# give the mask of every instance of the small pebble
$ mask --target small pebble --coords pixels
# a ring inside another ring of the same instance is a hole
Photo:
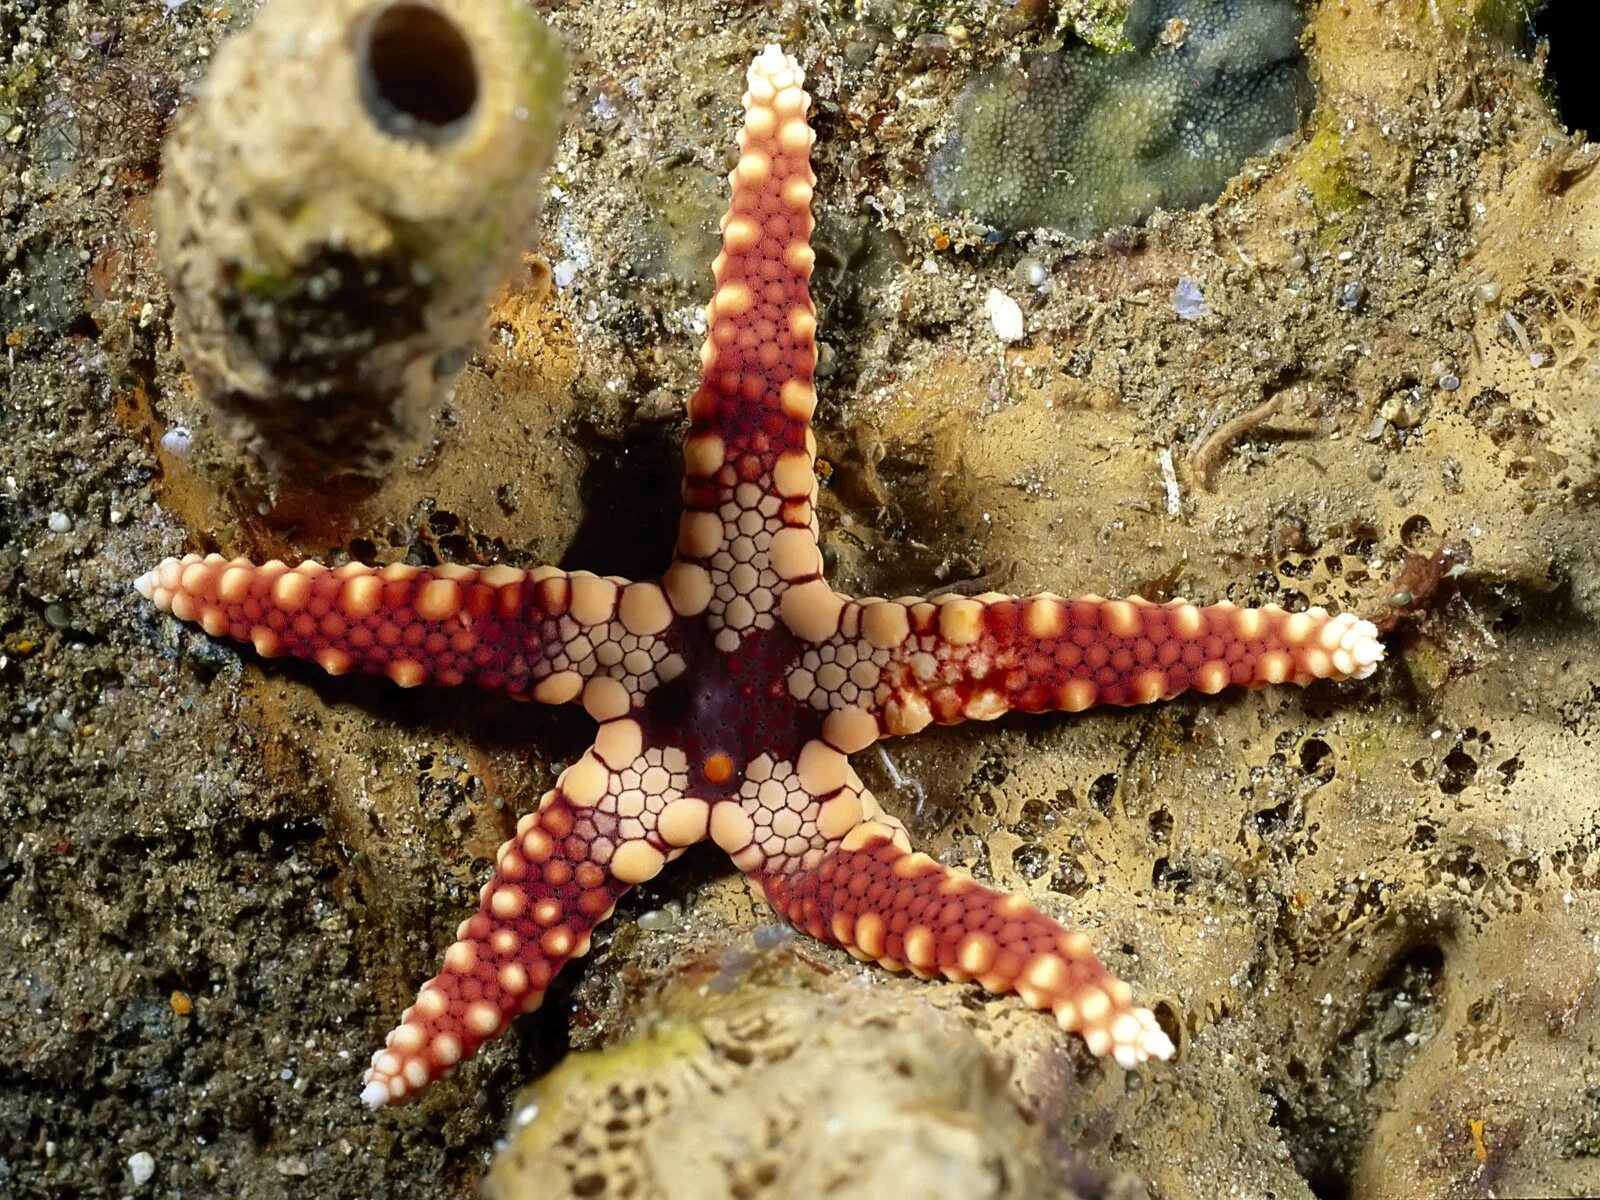
[[[192,432],[185,426],[173,426],[164,433],[160,440],[161,447],[167,452],[178,456],[182,456],[187,454],[192,444]]]
[[[47,518],[48,527],[53,533],[64,534],[70,532],[72,528],[71,518],[61,511],[52,511]]]
[[[1004,343],[1010,344],[1021,340],[1025,335],[1023,315],[1017,302],[996,288],[990,288],[985,301],[985,309],[997,337]]]
[[[682,907],[675,902],[670,902],[661,908],[649,910],[640,915],[637,922],[640,929],[651,932],[664,932],[675,929],[682,919]]]
[[[152,1155],[144,1151],[139,1151],[128,1157],[127,1162],[133,1185],[137,1187],[142,1187],[150,1181],[153,1176],[156,1164]]]
[[[1400,591],[1391,595],[1388,599],[1388,603],[1393,607],[1406,607],[1412,604],[1414,599],[1413,594],[1407,591]]]
[[[570,258],[559,261],[552,269],[552,280],[558,288],[564,289],[570,286],[577,276],[580,270],[580,265],[576,260]]]
[[[71,616],[65,605],[57,602],[45,605],[44,616],[48,625],[57,630],[64,630],[72,627]]]
[[[1358,309],[1364,301],[1366,296],[1366,285],[1360,281],[1353,281],[1342,286],[1338,295],[1338,302],[1342,308],[1351,311]]]
[[[792,928],[787,925],[774,923],[768,923],[757,927],[753,934],[753,940],[758,948],[765,950],[784,944],[793,939],[794,935]]]
[[[1439,377],[1438,382],[1439,388],[1447,392],[1452,392],[1458,389],[1460,385],[1459,377],[1453,373],[1445,373]]]
[[[1019,284],[1036,289],[1042,288],[1048,282],[1049,274],[1043,263],[1035,257],[1028,256],[1019,260],[1013,271],[1013,276]]]
[[[1496,282],[1485,282],[1478,285],[1475,290],[1478,299],[1484,303],[1493,303],[1501,296],[1502,286]]]
[[[1191,277],[1182,276],[1174,290],[1172,303],[1174,310],[1180,319],[1191,320],[1207,315],[1210,311],[1200,284]]]

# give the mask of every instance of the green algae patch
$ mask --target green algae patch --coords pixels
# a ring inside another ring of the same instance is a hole
[[[1318,215],[1325,219],[1336,219],[1364,205],[1371,198],[1352,179],[1343,135],[1335,118],[1329,113],[1319,122],[1318,127],[1299,157],[1295,169],[1308,191]]]
[[[1070,28],[1086,44],[1103,53],[1114,53],[1134,49],[1124,32],[1130,9],[1129,0],[1083,0],[1074,12],[1062,6],[1060,29]]]
[[[1267,152],[1298,129],[1310,106],[1311,89],[1300,44],[1304,16],[1292,0],[1140,0],[1132,5],[1121,35],[1130,48],[1114,54],[1079,45],[983,73],[958,98],[954,131],[929,164],[929,182],[940,205],[1001,230],[1049,227],[1087,238],[1112,227],[1142,221],[1158,209],[1189,209],[1213,202],[1249,157]]]

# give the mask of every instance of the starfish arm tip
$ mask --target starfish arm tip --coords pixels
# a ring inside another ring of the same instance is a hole
[[[150,601],[153,597],[153,593],[157,578],[156,570],[150,570],[135,579],[132,584],[133,588],[145,599]]]
[[[1352,614],[1344,613],[1330,619],[1322,635],[1322,643],[1334,656],[1335,667],[1349,668],[1342,673],[1353,679],[1364,679],[1372,675],[1387,653],[1377,628],[1371,621],[1361,619]]]
[[[386,1106],[390,1098],[389,1090],[381,1083],[375,1080],[366,1082],[360,1094],[360,1101],[367,1108],[375,1111]]]

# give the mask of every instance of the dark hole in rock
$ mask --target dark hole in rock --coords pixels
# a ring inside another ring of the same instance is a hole
[[[368,23],[359,51],[363,100],[378,127],[397,137],[436,143],[452,137],[472,114],[479,96],[479,76],[472,48],[453,21],[427,4],[398,2],[381,9]]]
[[[1332,758],[1332,748],[1323,740],[1316,738],[1310,738],[1302,745],[1300,751],[1300,763],[1302,771],[1305,775],[1317,777],[1321,782],[1328,782],[1333,778],[1336,768]]]
[[[1478,768],[1478,762],[1462,748],[1458,747],[1446,755],[1438,780],[1440,791],[1448,795],[1458,795],[1476,780]]]
[[[1547,77],[1554,92],[1558,114],[1567,127],[1593,135],[1600,132],[1600,78],[1594,70],[1592,24],[1595,9],[1592,0],[1551,0],[1534,16],[1533,29],[1537,37],[1548,39],[1549,47]]]
[[[1090,786],[1089,797],[1091,804],[1103,814],[1109,814],[1118,783],[1118,776],[1114,773],[1107,773],[1097,777]]]
[[[1431,523],[1428,518],[1419,514],[1409,517],[1402,525],[1400,535],[1402,543],[1407,549],[1416,550],[1431,537],[1433,531]]]

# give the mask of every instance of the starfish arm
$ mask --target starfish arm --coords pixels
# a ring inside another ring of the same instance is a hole
[[[1332,615],[1320,608],[1292,614],[1275,605],[1252,610],[1226,603],[1202,607],[1180,600],[1158,605],[1140,599],[1062,598],[1049,594],[1020,598],[988,594],[976,598],[842,601],[837,619],[816,634],[787,679],[791,695],[825,713],[838,734],[828,740],[850,753],[883,735],[913,733],[929,724],[991,719],[1009,711],[1079,711],[1095,704],[1126,705],[1168,699],[1190,688],[1213,694],[1230,685],[1307,684],[1318,679],[1365,678],[1385,653],[1375,626],[1350,614]]]
[[[631,887],[652,878],[686,846],[705,837],[709,807],[704,801],[683,795],[687,764],[680,750],[641,747],[639,723],[625,713],[604,723],[594,748],[564,772],[536,810],[520,819],[516,835],[498,848],[495,874],[482,890],[478,911],[460,925],[438,975],[426,983],[371,1062],[361,1097],[371,1108],[411,1098],[504,1030],[515,1016],[538,1008],[555,974],[572,958],[587,954],[593,929],[609,917],[618,898]],[[593,684],[584,700],[593,709]]]
[[[754,630],[772,628],[779,603],[789,585],[821,580],[821,559],[816,540],[814,442],[809,423],[815,406],[816,317],[808,286],[814,260],[810,203],[815,180],[809,159],[814,136],[805,116],[809,103],[798,64],[771,45],[750,66],[738,164],[730,176],[732,199],[722,223],[722,251],[713,264],[715,287],[707,312],[708,334],[702,349],[703,380],[687,405],[691,421],[685,444],[684,508],[675,564],[663,581],[677,611],[687,616],[706,611],[719,648],[729,652]]]
[[[1148,1010],[1132,1006],[1132,988],[1109,973],[1093,954],[1087,935],[1069,931],[1021,898],[994,891],[920,853],[910,852],[903,826],[883,812],[840,754],[813,742],[812,762],[801,761],[788,773],[776,767],[765,782],[781,784],[712,813],[712,834],[762,890],[776,911],[798,929],[894,970],[909,969],[924,979],[941,975],[955,982],[975,981],[994,994],[1016,992],[1029,1007],[1053,1013],[1062,1029],[1079,1032],[1096,1056],[1111,1055],[1124,1067],[1171,1055],[1173,1047]],[[796,794],[810,802],[793,820],[780,825]],[[834,786],[821,796],[813,788]]]
[[[637,695],[671,677],[683,666],[662,636],[673,616],[663,592],[656,584],[635,584],[544,567],[528,571],[501,566],[474,568],[450,565],[422,569],[403,564],[376,568],[354,563],[334,569],[309,561],[292,569],[277,561],[258,566],[241,559],[191,555],[168,559],[136,582],[137,589],[160,609],[201,625],[209,635],[250,642],[263,657],[291,656],[312,661],[336,676],[353,670],[385,675],[401,686],[472,683],[555,704],[577,698],[589,678],[608,675],[624,679]]]

